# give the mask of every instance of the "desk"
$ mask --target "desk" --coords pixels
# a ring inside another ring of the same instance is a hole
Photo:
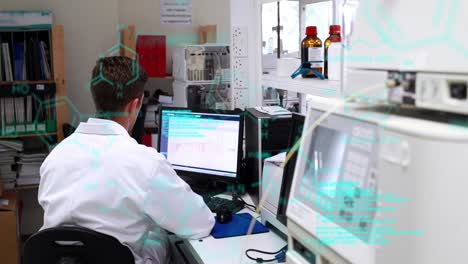
[[[201,240],[184,240],[184,253],[188,259],[194,259],[193,263],[216,264],[222,263],[224,264],[257,263],[245,257],[245,250],[252,248],[272,252],[278,251],[288,243],[271,230],[267,233],[219,239],[216,239],[210,236]],[[256,257],[261,257],[265,259],[273,258],[273,255],[268,255],[251,253],[251,256]],[[254,218],[259,217],[259,215],[247,209],[243,209],[238,213],[250,213]],[[243,196],[243,198],[247,203],[252,203],[252,201],[248,195]],[[219,197],[225,198],[229,198],[232,196],[224,195],[219,195]]]

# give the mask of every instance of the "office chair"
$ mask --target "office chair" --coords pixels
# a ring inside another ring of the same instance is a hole
[[[134,264],[134,258],[130,249],[120,243],[116,238],[85,228],[73,226],[61,226],[43,230],[31,236],[26,242],[23,249],[23,264],[99,264],[103,263],[124,264]]]

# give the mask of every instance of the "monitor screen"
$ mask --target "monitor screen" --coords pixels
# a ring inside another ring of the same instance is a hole
[[[379,135],[377,124],[338,114],[332,114],[315,128],[312,133],[304,136],[300,153],[297,157],[294,178],[291,188],[291,196],[288,204],[287,215],[299,224],[305,226],[309,225],[301,219],[310,219],[316,215],[343,228],[356,237],[364,241],[368,241],[371,228],[372,220],[375,216],[376,200],[374,196],[376,188],[376,177]],[[323,112],[311,109],[308,114],[310,124],[319,119]],[[326,233],[320,233],[322,239],[335,239],[334,232]],[[318,232],[324,232],[328,226],[322,220]],[[297,207],[304,211],[303,215],[295,214]]]
[[[335,130],[322,126],[318,126],[315,130],[311,145],[309,173],[313,174],[313,178],[317,180],[322,187],[321,190],[322,194],[332,198],[335,197],[338,179],[341,171],[344,155],[348,141],[348,135],[341,131]]]
[[[182,176],[206,176],[221,177],[225,179],[236,179],[238,174],[241,154],[242,122],[242,114],[229,111],[218,111],[202,110],[198,111],[178,108],[162,108],[160,115],[160,121],[159,152],[165,156],[168,161],[172,164],[174,169]]]

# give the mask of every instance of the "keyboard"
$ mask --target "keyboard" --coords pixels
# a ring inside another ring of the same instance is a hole
[[[244,209],[244,204],[242,201],[238,200],[233,200],[216,197],[203,197],[206,204],[212,212],[216,213],[218,208],[221,206],[227,207],[233,214],[238,212],[243,209]]]

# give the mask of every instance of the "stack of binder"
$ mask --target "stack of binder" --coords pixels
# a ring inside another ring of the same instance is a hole
[[[15,159],[19,152],[23,150],[23,143],[20,141],[10,141],[0,140],[0,179],[3,184],[5,189],[13,189],[15,185],[16,181],[17,173],[15,169],[16,166]]]
[[[21,134],[41,133],[50,132],[56,132],[55,121],[55,108],[41,106],[42,101],[50,101],[53,95],[46,95],[40,96],[26,95],[28,96],[14,97],[10,96],[6,97],[0,97],[0,135],[5,136]]]
[[[40,180],[40,168],[45,158],[47,157],[48,153],[20,153],[18,162],[18,177],[16,183],[18,186],[31,185],[39,184]]]
[[[5,42],[1,37],[5,38],[5,32],[0,35],[0,81],[9,82],[31,80],[29,81],[51,80],[52,78],[51,60],[49,46],[46,42],[32,36],[30,37],[24,37],[22,36],[20,40],[14,40],[14,37],[9,37],[9,41]]]

